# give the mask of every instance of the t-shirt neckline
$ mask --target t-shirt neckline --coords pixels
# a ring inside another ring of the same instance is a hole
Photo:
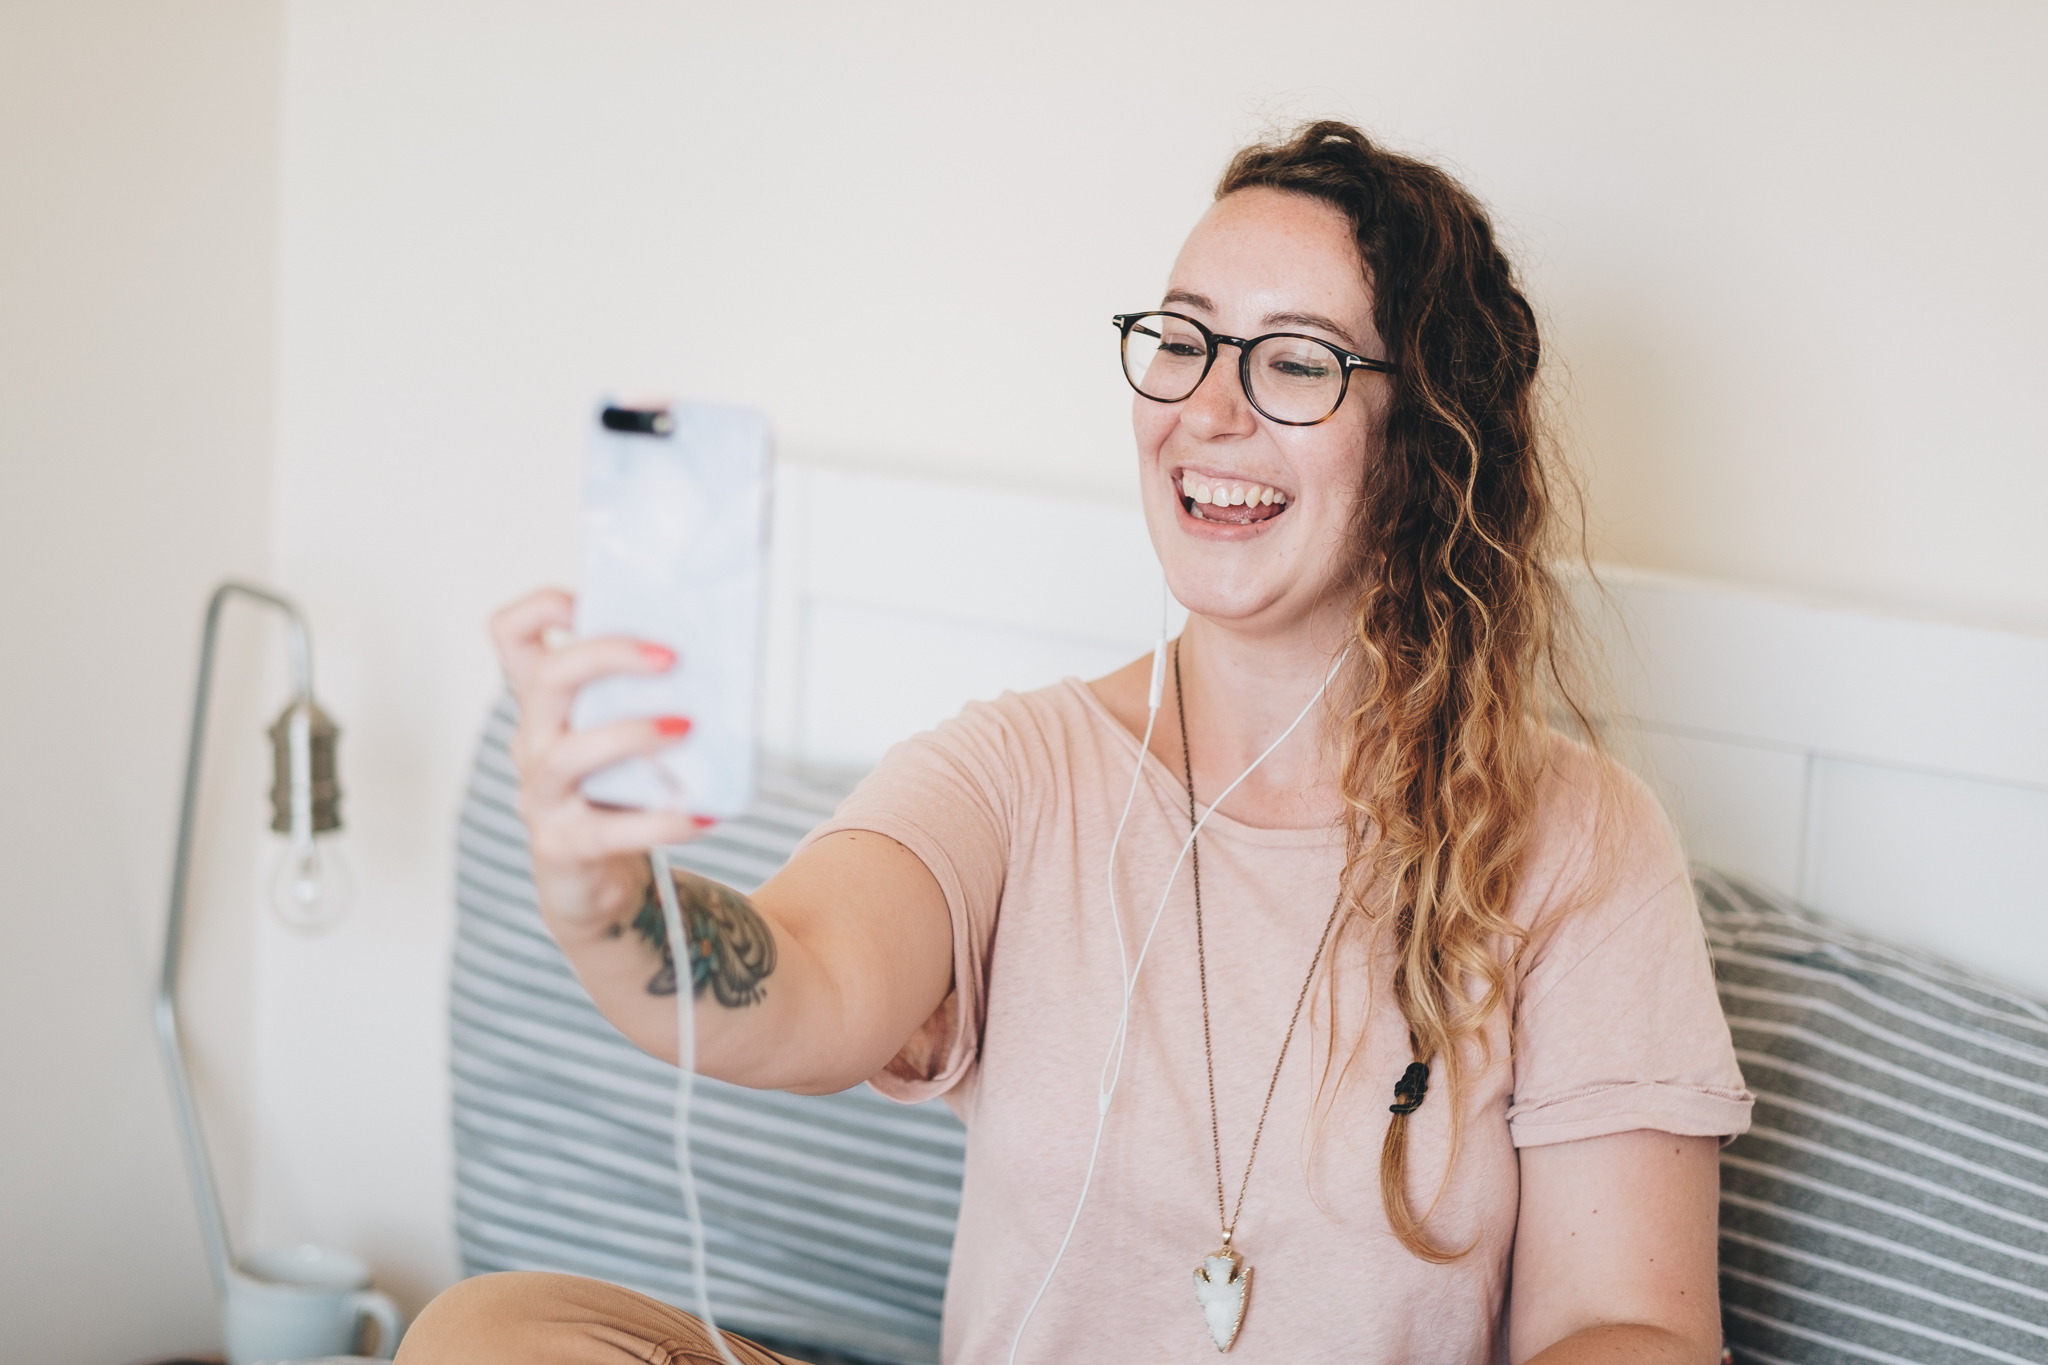
[[[1262,827],[1245,824],[1221,812],[1210,813],[1210,806],[1197,800],[1197,816],[1208,815],[1201,829],[1204,837],[1214,833],[1234,841],[1286,848],[1320,848],[1342,844],[1342,832],[1329,826],[1305,827]],[[1082,679],[1068,675],[1060,684],[1074,695],[1093,723],[1107,728],[1129,752],[1142,754],[1142,767],[1151,783],[1179,802],[1186,801],[1186,789],[1178,775],[1174,774],[1156,755],[1142,748],[1140,738],[1129,731],[1106,707]]]

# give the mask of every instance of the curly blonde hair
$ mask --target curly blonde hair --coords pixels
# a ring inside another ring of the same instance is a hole
[[[1355,126],[1324,120],[1238,152],[1220,179],[1216,198],[1257,186],[1313,196],[1340,209],[1351,221],[1372,294],[1375,326],[1398,366],[1350,534],[1353,649],[1337,710],[1346,814],[1345,927],[1390,931],[1397,954],[1391,993],[1404,1018],[1415,1062],[1440,1064],[1452,1102],[1451,1161],[1457,1156],[1457,1086],[1469,1052],[1504,999],[1513,960],[1527,934],[1509,915],[1553,737],[1544,716],[1562,709],[1588,734],[1578,636],[1565,588],[1551,567],[1569,485],[1545,448],[1537,389],[1541,350],[1536,319],[1481,204],[1443,170],[1376,145]],[[1438,1263],[1463,1255],[1431,1239],[1407,1192],[1407,1114],[1393,1114],[1382,1147],[1381,1188],[1389,1226],[1413,1255]]]

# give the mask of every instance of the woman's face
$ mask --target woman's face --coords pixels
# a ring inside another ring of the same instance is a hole
[[[1313,427],[1275,424],[1250,405],[1240,380],[1238,347],[1224,345],[1197,391],[1183,402],[1166,404],[1133,394],[1133,420],[1149,531],[1175,598],[1198,614],[1261,634],[1300,628],[1317,609],[1335,606],[1347,539],[1387,391],[1385,376],[1354,370],[1343,404],[1329,419]],[[1249,338],[1272,332],[1304,333],[1375,360],[1387,357],[1372,322],[1372,301],[1351,227],[1340,210],[1309,196],[1262,188],[1236,192],[1213,204],[1190,235],[1176,261],[1161,307],[1193,317],[1220,334]],[[1215,490],[1243,488],[1243,505],[1219,505]],[[1202,484],[1210,488],[1209,502],[1196,501]]]

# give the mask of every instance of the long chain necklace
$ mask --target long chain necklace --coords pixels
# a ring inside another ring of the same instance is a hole
[[[1234,1229],[1241,1212],[1263,1130],[1300,1015],[1343,901],[1341,891],[1326,921],[1294,1008],[1264,1099],[1234,1207],[1226,1208],[1206,971],[1198,840],[1190,842],[1206,1068],[1212,1124],[1212,1141],[1221,1243],[1194,1270],[1195,1291],[1210,1335],[1219,1353],[1229,1351],[1240,1329],[1248,1305],[1252,1268],[1233,1244]],[[1179,653],[1179,641],[1174,642],[1174,679],[1191,828],[1198,824]]]

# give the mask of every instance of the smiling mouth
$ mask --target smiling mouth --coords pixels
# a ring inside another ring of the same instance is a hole
[[[1281,490],[1243,480],[1212,478],[1183,470],[1177,486],[1183,510],[1196,519],[1217,523],[1242,525],[1272,520],[1282,514],[1289,505],[1287,495]]]

